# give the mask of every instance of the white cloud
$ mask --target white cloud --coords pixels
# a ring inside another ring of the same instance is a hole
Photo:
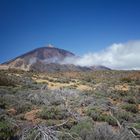
[[[122,43],[117,44],[115,43],[104,50],[103,50],[100,52],[94,53],[90,53],[86,54],[81,57],[70,58],[66,58],[62,63],[67,64],[73,64],[75,65],[86,66],[101,65],[106,66],[113,69],[124,69],[122,70],[129,69],[140,69],[140,41],[130,41],[132,42]]]

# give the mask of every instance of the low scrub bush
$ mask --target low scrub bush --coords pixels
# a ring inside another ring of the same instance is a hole
[[[116,118],[117,116],[117,118],[120,122],[126,120],[124,121],[129,121],[132,117],[130,112],[122,111],[121,112],[117,112]]]
[[[12,138],[13,137],[14,137],[15,130],[13,125],[9,123],[9,122],[5,120],[1,120],[0,123],[0,140],[8,140]]]
[[[57,120],[62,119],[66,119],[64,118],[68,117],[68,114],[66,110],[65,109],[61,109],[61,108],[57,106],[54,106],[50,107],[44,107],[42,111],[38,113],[38,116],[43,119],[59,119]]]
[[[124,110],[134,113],[138,113],[139,110],[137,105],[131,104],[124,104],[122,107],[122,109],[126,109]]]
[[[135,128],[140,130],[140,123],[136,123],[133,125]]]
[[[13,77],[9,76],[7,75],[9,74],[0,74],[0,86],[15,86],[16,85],[16,81]]]
[[[121,82],[128,83],[129,83],[133,80],[129,77],[123,77],[122,79],[121,77]]]
[[[87,118],[81,121],[76,125],[73,126],[70,130],[72,134],[77,134],[83,139],[81,140],[85,140],[87,136],[88,134],[89,136],[89,134],[93,129],[94,128],[93,121],[89,118]]]
[[[102,112],[101,110],[95,108],[91,108],[93,109],[89,109],[87,112],[87,115],[91,117],[94,121],[98,121],[102,122],[100,121],[104,122],[108,122],[108,124],[115,126],[117,125],[117,123],[115,119],[111,116]]]
[[[94,130],[91,132],[90,131],[90,135],[84,140],[136,140],[138,139],[134,137],[127,129],[123,129],[115,132],[112,128],[112,127],[107,124],[102,124],[95,126]]]
[[[16,106],[15,107],[15,108],[17,112],[17,114],[24,113],[30,111],[32,109],[32,105],[29,103],[22,103]]]

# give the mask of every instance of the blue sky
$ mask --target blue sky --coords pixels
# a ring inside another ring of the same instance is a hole
[[[50,43],[59,48],[62,48],[73,52],[78,55],[82,55],[89,52],[98,52],[111,45],[114,43],[122,43],[140,39],[140,0],[0,0],[0,63],[1,63],[15,57],[28,51],[40,47],[45,46]]]

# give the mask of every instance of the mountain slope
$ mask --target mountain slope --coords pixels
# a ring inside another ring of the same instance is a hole
[[[48,46],[49,47],[44,47],[38,48],[34,50],[17,57],[11,60],[4,63],[3,64],[3,65],[7,65],[12,68],[18,68],[28,70],[30,70],[30,67],[39,63],[46,64],[54,63],[58,63],[62,61],[67,57],[71,57],[75,56],[74,54],[68,51],[61,49]]]
[[[44,47],[38,48],[29,52],[26,53],[13,59],[2,64],[2,65],[7,67],[9,68],[13,68],[25,70],[29,70],[43,72],[50,72],[67,71],[89,71],[96,70],[109,70],[109,68],[102,66],[98,66],[86,67],[78,66],[70,64],[64,64],[60,63],[63,62],[65,58],[76,57],[73,53],[62,49],[52,47],[50,44],[48,47]]]

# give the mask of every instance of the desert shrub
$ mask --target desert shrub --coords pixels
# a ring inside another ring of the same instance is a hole
[[[35,139],[37,131],[38,130],[30,130],[30,131],[26,139],[27,140],[31,140]]]
[[[98,117],[100,113],[101,115],[102,111],[100,109],[94,108],[89,108],[86,113],[87,115],[93,118],[93,120],[97,121],[95,120],[97,120],[97,115]]]
[[[129,96],[125,98],[124,101],[130,104],[136,104],[137,102],[136,98],[131,96]]]
[[[135,127],[135,128],[140,130],[140,123],[136,123],[132,125]]]
[[[71,82],[76,83],[77,81],[73,79],[71,79]]]
[[[116,131],[113,131],[112,127],[106,124],[102,124],[95,126],[94,130],[90,133],[90,135],[84,140],[136,140],[136,138],[126,129],[125,129],[118,131],[114,132]]]
[[[51,105],[57,106],[63,103],[62,102],[60,99],[55,99],[51,101]]]
[[[17,112],[17,114],[24,113],[30,111],[32,109],[32,105],[29,103],[25,103],[27,102],[23,103],[21,101],[21,104],[19,104],[16,106],[15,107],[15,108]]]
[[[0,94],[1,96],[6,94],[10,94],[11,92],[11,87],[7,87],[1,86],[0,89]]]
[[[62,79],[57,79],[57,82],[62,83],[69,83],[71,81],[69,79],[65,78],[60,78]]]
[[[6,95],[4,96],[0,96],[0,108],[3,109],[7,109],[11,104],[12,106],[12,102],[14,99],[10,97],[12,97],[14,96]]]
[[[86,140],[116,140],[115,137],[114,133],[113,132],[111,127],[106,124],[101,124],[103,125],[97,125],[89,136]]]
[[[99,121],[108,122],[108,124],[113,126],[117,126],[117,124],[116,120],[109,115],[105,114],[99,114],[96,119],[96,121]]]
[[[82,140],[78,138],[78,136],[73,136],[72,137],[67,134],[63,132],[61,134],[58,135],[58,138],[59,140],[74,140],[75,139],[75,140]],[[72,138],[73,137],[73,138]]]
[[[66,110],[61,108],[57,106],[52,106],[50,107],[44,107],[42,111],[38,113],[38,116],[43,119],[59,119],[57,120],[61,119],[65,119],[68,115],[67,111]]]
[[[15,73],[22,74],[26,72],[23,70],[11,68],[10,67],[7,71],[10,73]]]
[[[109,115],[106,115],[104,116],[105,122],[108,122],[108,124],[113,126],[117,126],[117,122],[116,121],[113,117]]]
[[[115,119],[111,116],[107,114],[105,114],[100,110],[95,108],[91,108],[93,109],[89,109],[87,112],[87,115],[91,117],[94,121],[99,121],[108,122],[108,124],[115,126],[117,125],[117,123]]]
[[[89,82],[93,81],[92,80],[90,77],[86,77],[85,76],[84,81]]]
[[[140,85],[140,79],[138,78],[135,79],[135,84]]]
[[[0,139],[3,140],[7,140],[14,136],[14,130],[12,124],[11,124],[7,121],[6,120],[2,120],[1,122],[0,120]]]
[[[85,118],[85,119],[81,121],[76,125],[73,126],[70,130],[72,134],[77,134],[84,140],[87,136],[88,134],[89,136],[90,131],[92,131],[94,127],[93,122],[90,118]]]
[[[117,112],[116,118],[117,116],[117,118],[120,122],[126,120],[124,121],[129,121],[132,117],[130,112],[122,111],[121,112]]]
[[[70,129],[75,125],[77,125],[78,121],[73,118],[69,118],[69,121],[65,124],[65,128]]]
[[[110,92],[109,97],[115,101],[119,100],[120,98],[119,94],[115,91],[111,91],[111,94]]]
[[[119,95],[118,96],[124,97],[128,96],[128,92],[127,91],[119,90],[115,93]]]
[[[15,86],[16,85],[16,81],[14,77],[10,76],[7,75],[9,74],[3,73],[1,74],[0,75],[0,86]]]
[[[129,83],[133,80],[129,77],[124,77],[120,79],[121,81],[122,82]]]
[[[2,98],[0,98],[0,108],[2,109],[6,109],[7,104],[6,101],[2,100]]]
[[[138,113],[139,110],[137,105],[131,104],[124,104],[123,106],[122,104],[122,109],[126,109],[124,110],[134,113]]]
[[[48,79],[50,83],[51,82],[55,82],[56,81],[52,79]]]

